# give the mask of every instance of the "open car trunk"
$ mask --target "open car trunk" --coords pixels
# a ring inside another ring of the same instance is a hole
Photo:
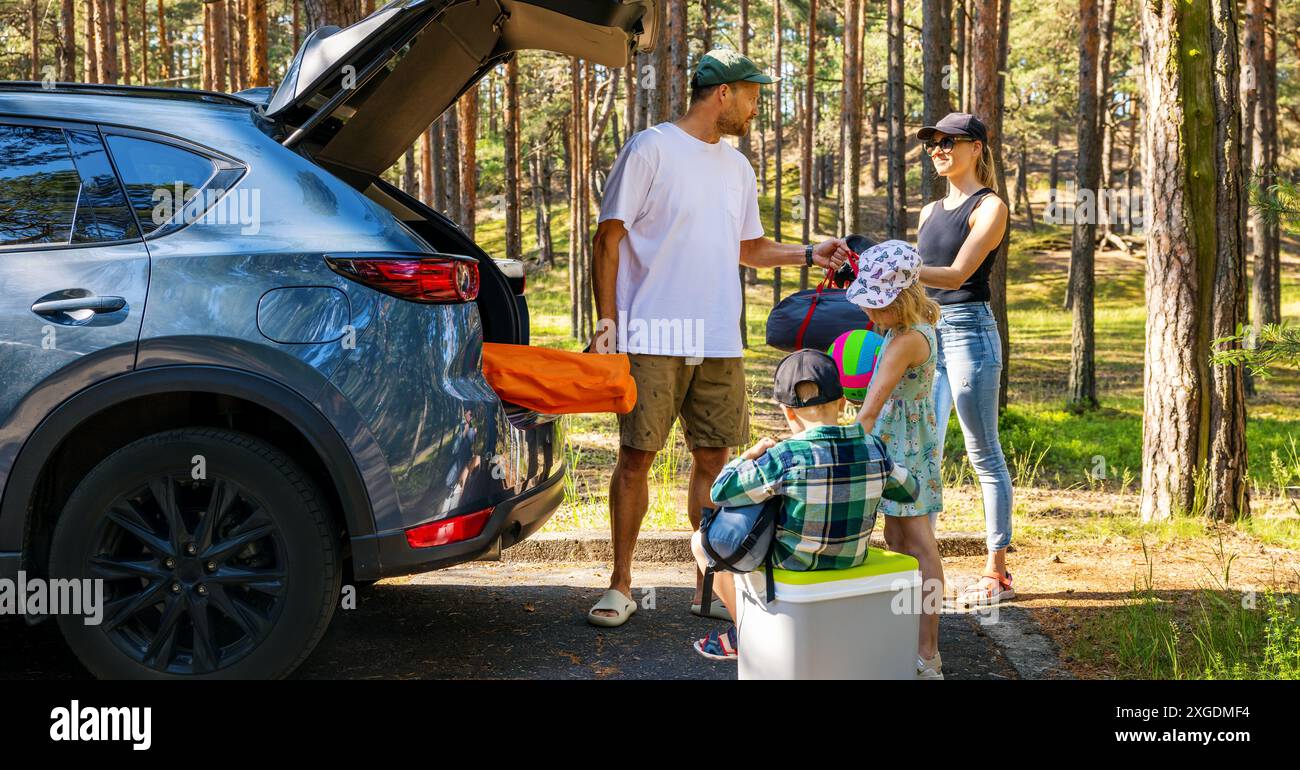
[[[394,0],[361,21],[344,29],[327,25],[310,33],[265,109],[265,116],[281,125],[285,145],[300,147],[320,164],[361,190],[392,165],[431,123],[492,68],[521,49],[541,49],[579,57],[610,67],[626,66],[634,49],[649,50],[654,46],[654,0]]]

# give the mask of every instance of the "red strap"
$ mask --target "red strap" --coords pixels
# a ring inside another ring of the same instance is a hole
[[[796,350],[804,349],[803,342],[806,331],[812,319],[816,307],[820,298],[821,293],[827,284],[830,277],[830,273],[829,270],[817,286],[816,293],[810,302],[809,308],[796,334],[795,343]]]
[[[816,293],[810,302],[809,308],[796,334],[795,343],[796,350],[804,348],[803,342],[807,328],[810,324],[822,292],[832,278],[832,273],[828,268],[822,280],[817,286]],[[859,272],[859,268],[856,258],[849,261],[856,278]],[[868,319],[866,330],[874,330],[874,323]]]

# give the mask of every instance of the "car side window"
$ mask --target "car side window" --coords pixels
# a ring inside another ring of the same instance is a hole
[[[217,196],[194,197],[202,193],[217,172],[217,167],[209,157],[172,145],[131,136],[108,134],[106,140],[126,190],[126,196],[146,237],[169,223],[194,220],[203,215]]]
[[[71,152],[61,129],[13,125],[0,125],[0,245],[21,245],[64,244],[70,242],[81,184],[81,180],[73,161]]]
[[[126,199],[101,140],[99,133],[93,130],[66,130],[66,139],[81,179],[81,191],[76,211],[76,219],[72,234],[72,243],[81,243],[128,240],[139,238],[139,232],[135,219],[128,208]]]

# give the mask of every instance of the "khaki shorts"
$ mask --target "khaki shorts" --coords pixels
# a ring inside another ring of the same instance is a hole
[[[637,385],[637,402],[631,413],[619,416],[620,444],[641,450],[657,452],[663,449],[675,419],[681,417],[688,449],[735,447],[747,441],[749,428],[743,358],[704,358],[696,365],[688,365],[685,357],[656,355],[630,354],[631,374]]]

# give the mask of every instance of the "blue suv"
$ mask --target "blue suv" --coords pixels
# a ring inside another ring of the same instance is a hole
[[[395,0],[350,28],[319,28],[305,41],[279,87],[231,95],[191,90],[0,82],[0,580],[103,580],[102,623],[60,614],[59,626],[72,651],[96,676],[130,678],[287,676],[311,653],[330,621],[342,587],[491,556],[535,532],[563,500],[563,440],[555,420],[502,402],[481,373],[482,342],[528,343],[528,324],[521,277],[512,277],[448,219],[380,178],[431,123],[487,72],[523,49],[548,49],[617,68],[653,45],[653,0]]]

